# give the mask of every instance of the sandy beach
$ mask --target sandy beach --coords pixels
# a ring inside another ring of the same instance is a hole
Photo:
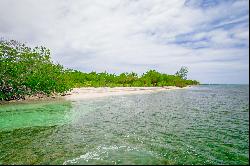
[[[19,102],[17,103],[26,103],[33,102],[59,100],[63,99],[72,101],[73,100],[83,100],[99,98],[111,96],[126,95],[141,94],[150,93],[154,93],[162,91],[170,90],[185,89],[191,87],[191,86],[184,87],[182,88],[174,86],[166,86],[162,87],[112,87],[114,88],[106,87],[96,87],[98,88],[92,87],[87,87],[75,88],[64,95],[59,95],[55,94],[51,96],[41,95],[41,94],[30,96],[25,96],[25,100],[22,99],[18,100],[2,101],[1,100],[0,105],[4,104],[13,103]]]
[[[116,87],[112,88],[108,87],[101,87],[95,88],[93,87],[75,88],[71,91],[67,93],[68,94],[63,97],[67,100],[77,100],[88,99],[105,97],[110,96],[123,95],[140,94],[151,93],[169,90],[184,89],[188,88],[189,87],[179,88],[181,87],[170,86],[166,86],[164,87]]]

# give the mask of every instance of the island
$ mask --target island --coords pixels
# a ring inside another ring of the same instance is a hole
[[[0,78],[1,76],[0,85],[0,101],[7,101],[31,99],[38,99],[50,97],[54,98],[59,96],[72,95],[78,97],[86,98],[86,94],[91,94],[87,97],[99,97],[111,95],[152,92],[186,87],[192,85],[197,85],[200,83],[195,80],[191,80],[187,79],[187,75],[188,71],[187,67],[183,67],[173,75],[162,73],[155,70],[150,70],[140,75],[134,72],[129,73],[127,72],[118,74],[103,72],[99,73],[95,72],[86,73],[81,71],[65,68],[62,65],[54,63],[51,59],[50,50],[42,46],[31,48],[22,43],[15,40],[2,40],[0,42]],[[75,95],[80,93],[82,95]]]

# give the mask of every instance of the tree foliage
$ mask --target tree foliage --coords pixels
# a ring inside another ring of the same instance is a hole
[[[110,74],[106,72],[98,73],[94,72],[86,73],[70,69],[64,69],[62,65],[53,63],[50,56],[50,50],[44,47],[39,47],[31,48],[26,46],[26,45],[13,40],[9,41],[0,40],[0,47],[0,100],[8,100],[25,98],[25,96],[39,94],[50,95],[56,93],[63,93],[75,87],[123,87],[134,86],[138,87],[145,86],[176,86],[183,87],[189,85],[195,85],[200,83],[194,80],[187,80],[187,68],[183,67],[174,75],[169,75],[160,73],[154,70],[150,70],[140,76],[134,72],[128,73],[114,74]]]
[[[186,80],[187,78],[188,68],[184,66],[182,67],[181,68],[179,71],[177,71],[175,75],[180,77],[181,78]]]
[[[25,46],[25,45],[13,40],[10,41],[0,41],[0,79],[0,100],[7,100],[24,98],[26,94],[27,95],[40,94],[44,94],[49,95],[53,93],[61,93],[65,91],[70,89],[64,78],[64,70],[62,66],[58,64],[53,64],[50,58],[50,51],[44,47],[38,47],[32,48]]]

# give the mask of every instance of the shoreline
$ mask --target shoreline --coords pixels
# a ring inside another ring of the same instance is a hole
[[[174,86],[165,86],[163,87],[112,87],[114,88],[106,87],[96,87],[98,88],[91,87],[87,87],[75,88],[71,91],[66,94],[66,95],[62,97],[67,100],[77,100],[92,99],[105,97],[112,96],[128,95],[137,94],[141,94],[152,93],[169,90],[186,89],[192,86],[187,86],[182,88]]]
[[[170,90],[185,89],[186,89],[192,86],[191,85],[184,87],[182,87],[182,88],[174,86],[154,87],[102,87],[88,87],[74,88],[70,91],[66,92],[64,95],[56,94],[51,95],[53,96],[40,95],[26,96],[26,98],[24,99],[16,100],[4,101],[0,101],[0,105],[2,105],[14,103],[27,103],[31,102],[48,101],[69,100],[67,101],[79,100],[83,100],[100,98],[112,96],[130,95],[137,94],[143,94],[154,93],[162,91]]]
[[[55,101],[57,101],[62,100],[64,96],[58,95],[49,96],[43,95],[45,96],[31,96],[27,97],[24,99],[14,100],[4,101],[0,101],[0,106],[3,105],[9,104],[26,103],[31,103],[35,102],[33,103],[40,102]]]

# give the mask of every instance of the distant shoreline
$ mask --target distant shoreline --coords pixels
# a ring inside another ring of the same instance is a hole
[[[136,94],[141,94],[152,93],[169,90],[185,89],[191,87],[190,84],[189,86],[183,87],[182,88],[174,86],[154,87],[88,87],[74,88],[70,91],[63,95],[57,94],[51,95],[53,96],[40,95],[26,96],[26,98],[25,99],[17,100],[4,101],[0,101],[0,105],[15,103],[23,103],[49,101],[68,100],[68,101],[77,100],[82,100],[99,98],[111,96],[127,95]]]
[[[63,98],[67,100],[76,100],[91,99],[104,97],[111,96],[129,95],[134,94],[141,94],[157,92],[169,90],[184,89],[191,87],[191,86],[184,87],[182,88],[174,86],[166,86],[162,87],[112,87],[114,88],[106,87],[96,87],[98,88],[91,87],[75,88],[64,96]]]

